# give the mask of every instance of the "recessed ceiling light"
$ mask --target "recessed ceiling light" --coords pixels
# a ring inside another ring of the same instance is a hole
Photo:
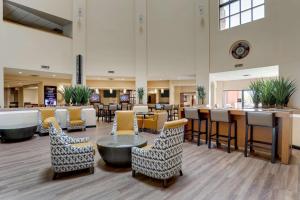
[[[245,74],[242,76],[246,77],[250,76],[250,74]]]
[[[113,74],[116,72],[112,70],[110,70],[106,73]]]
[[[20,71],[18,73],[20,74],[24,73]]]
[[[56,77],[55,73],[54,75],[53,73],[52,77]]]

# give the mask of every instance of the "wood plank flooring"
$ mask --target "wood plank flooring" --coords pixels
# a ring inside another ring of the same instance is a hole
[[[220,149],[208,149],[205,144],[199,147],[194,143],[185,142],[184,146],[183,165],[183,176],[169,180],[169,188],[163,188],[160,181],[139,175],[135,178],[132,178],[130,169],[109,168],[102,161],[98,152],[96,153],[95,172],[92,176],[85,172],[67,177],[52,181],[52,175],[50,159],[49,137],[34,136],[32,140],[16,143],[0,143],[0,200],[7,200],[27,200],[82,199],[112,200],[117,199],[149,199],[153,200],[170,199],[179,199],[196,200],[208,199],[253,200],[257,199],[300,200],[300,151],[294,151],[290,165],[272,164],[266,159],[255,157],[244,158],[243,153],[234,151],[230,155]],[[100,122],[97,128],[90,128],[85,132],[75,132],[69,134],[76,136],[89,136],[93,142],[109,133],[112,125]],[[148,143],[152,144],[156,135],[148,133],[140,133],[148,139]]]

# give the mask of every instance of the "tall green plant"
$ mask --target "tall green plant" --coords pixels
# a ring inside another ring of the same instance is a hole
[[[71,86],[64,86],[63,90],[62,88],[62,93],[66,104],[69,105],[70,105],[72,99],[73,91],[73,87]]]
[[[201,100],[201,104],[204,104],[204,100],[206,96],[206,94],[204,86],[197,86],[197,89],[198,101]]]
[[[288,79],[282,78],[284,77],[280,77],[274,80],[273,81],[273,89],[272,93],[276,100],[275,102],[277,106],[282,107],[287,105],[289,101],[291,96],[295,93],[296,90],[295,81],[292,81]]]
[[[144,93],[144,89],[145,88],[142,87],[138,88],[137,93],[138,93],[139,103],[141,104],[143,99]]]
[[[251,82],[249,88],[252,91],[251,95],[252,101],[254,104],[256,109],[257,107],[258,109],[258,106],[261,101],[261,92],[263,85],[263,81],[261,80],[256,80],[258,81]]]
[[[261,90],[261,102],[264,107],[271,107],[275,105],[276,101],[276,100],[273,94],[274,85],[274,81],[272,80],[264,80],[261,82],[263,82]]]
[[[85,86],[82,86],[82,95],[81,104],[83,105],[87,105],[89,103],[89,99],[90,99],[92,93],[91,89]]]

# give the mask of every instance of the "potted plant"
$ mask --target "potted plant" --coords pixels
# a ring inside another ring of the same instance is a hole
[[[263,83],[263,81],[261,80],[256,80],[258,81],[251,82],[249,88],[252,92],[251,94],[252,102],[254,103],[254,107],[257,108],[258,108],[258,106],[261,101],[261,90]]]
[[[199,102],[200,102],[201,99],[201,104],[202,106],[204,103],[204,99],[205,101],[206,94],[204,86],[197,86],[197,90],[198,100],[198,104],[200,104]]]
[[[82,94],[81,104],[83,105],[87,105],[89,103],[89,99],[90,99],[92,93],[91,89],[85,86],[81,86]]]
[[[265,108],[269,108],[274,106],[276,102],[276,100],[273,94],[274,85],[274,81],[272,80],[262,80],[261,95],[261,102],[263,107]]]
[[[137,92],[138,94],[139,104],[143,104],[144,89],[143,87],[139,87],[141,88],[138,88]]]
[[[62,91],[62,93],[66,104],[68,107],[71,103],[73,92],[73,87],[71,86],[65,86]]]
[[[282,78],[284,77],[280,77],[274,80],[273,81],[273,89],[272,94],[275,98],[276,107],[281,108],[282,108],[287,105],[289,101],[291,96],[295,93],[296,90],[295,81],[292,81],[288,79]]]

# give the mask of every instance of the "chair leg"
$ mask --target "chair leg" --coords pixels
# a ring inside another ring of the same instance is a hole
[[[202,120],[198,119],[198,136],[197,140],[198,138],[197,145],[200,146],[200,142],[201,132],[201,121]]]
[[[90,174],[94,174],[94,167],[90,167],[92,168],[89,168]]]
[[[191,134],[192,134],[191,138],[191,142],[195,141],[194,140],[194,119],[192,119],[191,124],[192,122],[191,129]]]
[[[134,170],[132,170],[132,177],[135,177],[136,175],[136,171]]]
[[[209,129],[208,142],[208,147],[210,150],[211,146],[211,140],[212,130],[213,122],[211,122],[210,125]]]
[[[56,180],[58,177],[58,175],[55,171],[52,178],[52,180]]]
[[[271,158],[271,162],[274,163],[275,163],[276,159],[276,148],[277,144],[276,146],[277,137],[276,132],[276,128],[273,128],[272,131],[272,147]]]
[[[231,128],[232,124],[230,123],[228,123],[228,137],[227,152],[230,153],[231,153],[231,147],[230,149],[231,145]]]
[[[167,179],[164,179],[163,182],[163,187],[166,188],[167,186]]]
[[[183,176],[183,173],[181,169],[180,172],[180,176]]]
[[[253,127],[251,124],[250,129],[250,151],[252,154],[253,150]]]
[[[208,119],[204,120],[206,121],[206,126],[205,130],[206,134],[206,145],[208,142]]]
[[[234,125],[234,130],[235,144],[235,150],[238,150],[238,142],[237,129],[237,123],[235,120]]]
[[[244,152],[244,156],[247,157],[248,155],[248,130],[249,128],[247,124],[246,127],[245,139]]]
[[[220,143],[219,142],[219,122],[216,122],[216,145],[218,149]]]

